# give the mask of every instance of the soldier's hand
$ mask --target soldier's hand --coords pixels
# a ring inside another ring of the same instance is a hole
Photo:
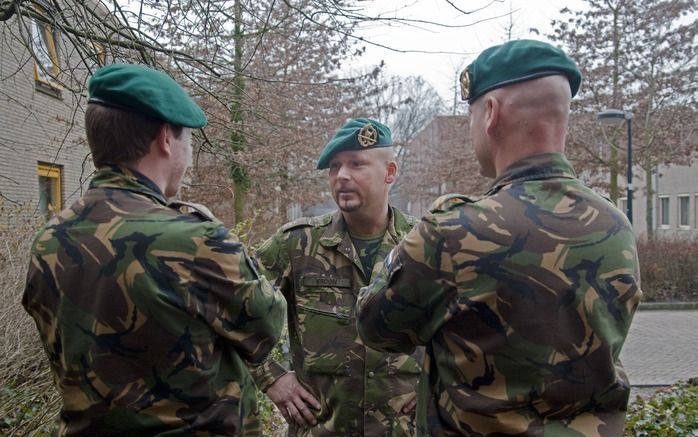
[[[286,421],[290,424],[294,424],[299,427],[307,427],[316,425],[317,422],[309,407],[319,410],[321,406],[318,400],[299,383],[294,372],[289,372],[282,376],[269,386],[266,392],[267,396],[272,400],[279,409]]]
[[[416,393],[415,393],[410,400],[407,401],[403,407],[402,410],[403,413],[413,415],[415,411],[417,400]]]

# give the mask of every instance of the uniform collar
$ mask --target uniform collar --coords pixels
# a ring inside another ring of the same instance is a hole
[[[148,177],[137,171],[123,166],[112,165],[98,169],[90,184],[90,188],[104,188],[125,190],[147,196],[164,205],[168,204],[167,200],[157,185]]]
[[[546,153],[535,155],[524,158],[510,165],[500,176],[495,179],[487,193],[490,194],[507,185],[530,180],[536,180],[552,178],[576,178],[576,174],[572,166],[562,153]]]
[[[349,237],[349,233],[341,211],[338,210],[331,214],[332,220],[325,230],[320,239],[320,244],[326,247],[335,246],[339,245],[344,239]],[[395,243],[399,242],[405,232],[401,230],[396,229],[396,221],[400,219],[406,222],[400,211],[389,205],[389,220],[388,227],[386,232]]]

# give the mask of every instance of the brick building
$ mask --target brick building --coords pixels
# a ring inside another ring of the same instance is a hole
[[[0,136],[0,204],[7,206],[18,206],[24,215],[46,215],[71,203],[81,195],[93,170],[84,134],[85,79],[88,70],[104,59],[104,52],[94,45],[95,60],[92,65],[82,46],[80,55],[67,37],[59,33],[50,25],[24,14],[1,12],[4,16],[0,24]],[[40,8],[37,3],[26,7]]]

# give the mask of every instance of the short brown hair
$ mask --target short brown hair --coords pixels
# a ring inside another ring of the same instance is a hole
[[[138,113],[96,104],[88,104],[85,114],[85,125],[88,144],[90,148],[94,165],[98,168],[113,164],[131,163],[143,157],[149,152],[151,144],[164,122],[143,115]],[[179,137],[182,131],[182,126],[172,126],[175,136]]]

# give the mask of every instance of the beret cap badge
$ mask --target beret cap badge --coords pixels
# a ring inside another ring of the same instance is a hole
[[[460,74],[460,83],[461,99],[465,101],[468,100],[470,93],[470,83],[471,85],[470,76],[468,69],[467,68]]]
[[[378,121],[373,119],[361,117],[348,120],[343,126],[336,131],[333,138],[326,144],[321,153],[317,163],[317,169],[324,169],[329,168],[330,160],[336,153],[344,151],[361,151],[375,148],[388,147],[392,147],[392,137],[389,127]]]
[[[378,141],[378,132],[374,126],[370,123],[367,123],[358,131],[357,136],[357,140],[362,147],[369,147],[375,145]]]

